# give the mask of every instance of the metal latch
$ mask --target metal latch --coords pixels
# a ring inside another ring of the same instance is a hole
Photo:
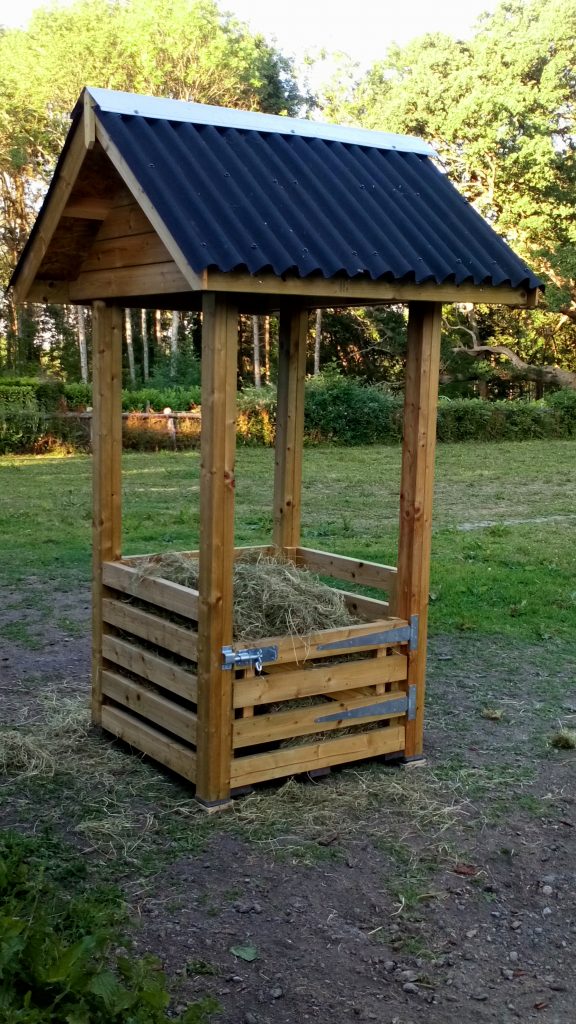
[[[419,619],[418,615],[412,615],[407,626],[393,626],[388,629],[373,633],[332,642],[318,646],[317,651],[323,651],[332,650],[336,651],[356,647],[383,646],[394,643],[408,643],[410,652],[418,649],[418,635]]]
[[[277,661],[278,655],[278,647],[274,646],[246,649],[235,651],[233,647],[225,645],[222,649],[223,661],[222,668],[226,670],[231,670],[234,668],[253,667],[257,673],[261,672],[264,664]]]
[[[399,694],[397,698],[390,699],[363,706],[328,714],[315,719],[315,725],[327,722],[349,720],[380,716],[395,717],[406,714],[408,720],[413,720],[416,716],[416,685],[409,685],[407,694]]]

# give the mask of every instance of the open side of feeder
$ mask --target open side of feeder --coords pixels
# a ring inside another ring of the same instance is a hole
[[[93,621],[93,721],[196,785],[197,798],[210,808],[226,805],[232,791],[263,781],[383,755],[397,755],[409,762],[422,756],[433,481],[442,302],[535,306],[540,281],[459,194],[438,167],[431,146],[419,139],[87,88],[72,115],[72,125],[47,196],[10,284],[16,301],[93,304],[93,483],[94,505]],[[397,567],[385,566],[304,547],[300,530],[305,368],[309,309],[325,306],[365,306],[408,303],[408,336]],[[126,306],[202,311],[202,400],[199,591],[138,572],[139,559],[121,557],[121,452],[122,308]],[[344,600],[361,622],[300,639],[289,636],[261,637],[251,644],[233,642],[232,565],[246,550],[234,548],[235,439],[238,314],[280,311],[273,544],[256,550],[284,555],[324,576],[350,584]],[[384,601],[355,594],[355,586],[382,589]]]

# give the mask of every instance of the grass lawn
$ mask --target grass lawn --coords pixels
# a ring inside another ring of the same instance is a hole
[[[437,458],[430,630],[467,631],[573,643],[576,625],[576,441],[537,441],[521,443],[440,445]],[[29,576],[46,575],[56,581],[88,580],[90,571],[90,459],[85,456],[66,457],[7,457],[0,459],[0,579],[15,584]],[[336,448],[307,448],[304,461],[303,542],[309,546],[395,564],[396,560],[400,450],[394,447]],[[199,457],[197,453],[124,454],[124,554],[170,549],[187,550],[196,545],[198,537]],[[238,451],[236,532],[237,544],[267,543],[271,536],[273,453],[268,449],[245,448]]]

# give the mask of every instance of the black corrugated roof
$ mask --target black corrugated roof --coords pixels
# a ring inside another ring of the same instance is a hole
[[[371,279],[418,283],[431,282],[536,288],[542,283],[463,197],[428,155],[293,134],[220,126],[110,111],[98,106],[97,116],[193,269],[199,273],[204,270],[293,273],[303,277],[316,273],[326,277],[368,275]]]

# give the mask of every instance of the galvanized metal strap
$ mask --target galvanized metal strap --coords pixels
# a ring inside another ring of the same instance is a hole
[[[382,630],[371,634],[366,634],[324,644],[317,646],[318,651],[344,650],[357,647],[386,646],[393,643],[407,643],[411,651],[417,650],[419,621],[418,615],[412,615],[407,626],[393,626],[386,630]]]

